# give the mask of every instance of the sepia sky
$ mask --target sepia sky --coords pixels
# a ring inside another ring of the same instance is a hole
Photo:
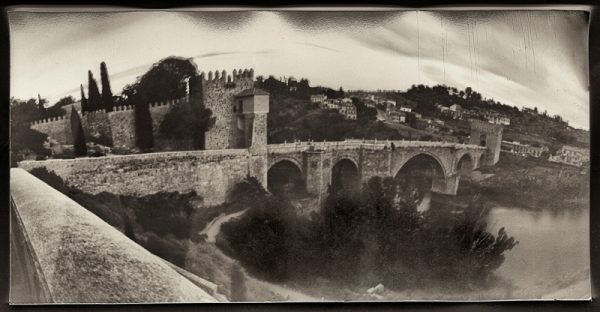
[[[79,99],[79,84],[87,84],[87,70],[91,69],[99,82],[99,63],[104,60],[107,64],[113,93],[118,94],[126,84],[132,83],[154,63],[167,56],[192,57],[201,71],[246,68],[255,68],[255,75],[307,77],[312,84],[345,89],[407,89],[413,84],[444,84],[462,89],[469,86],[483,95],[510,105],[533,107],[563,116],[573,126],[588,129],[589,113],[587,62],[587,14],[574,11],[418,11],[308,12],[304,11],[186,12],[37,13],[22,12],[9,12],[11,51],[11,95],[23,99],[34,97],[39,93],[53,103],[67,94]]]

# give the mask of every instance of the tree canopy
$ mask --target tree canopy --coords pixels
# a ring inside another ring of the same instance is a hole
[[[122,92],[126,105],[135,105],[138,103],[149,103],[177,99],[186,96],[186,85],[185,80],[195,75],[198,69],[191,59],[179,57],[168,57],[154,64],[147,72],[137,79],[135,83],[125,86]]]
[[[102,102],[102,107],[108,112],[113,111],[114,102],[107,70],[106,63],[102,61],[101,66],[101,74],[102,92],[101,96]]]

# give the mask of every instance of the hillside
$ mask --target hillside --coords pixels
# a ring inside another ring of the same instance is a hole
[[[367,113],[367,110],[362,103],[357,102],[358,120],[345,120],[342,115],[334,111],[321,109],[310,102],[310,95],[324,93],[331,97],[343,97],[345,92],[319,87],[310,87],[307,80],[303,80],[299,83],[282,82],[271,77],[265,80],[259,78],[256,86],[270,93],[270,97],[268,121],[268,142],[272,144],[287,142],[291,142],[295,140],[338,141],[348,138],[387,139],[400,139],[404,138],[398,131],[376,121],[376,111]]]
[[[448,107],[454,104],[458,104],[464,109],[483,113],[496,114],[510,118],[510,125],[504,127],[504,139],[537,146],[548,146],[552,153],[563,145],[572,145],[580,147],[589,148],[589,131],[573,128],[558,115],[551,116],[545,112],[538,112],[537,106],[532,109],[520,109],[515,106],[510,106],[492,99],[485,98],[481,94],[469,87],[462,90],[453,87],[442,85],[437,85],[432,87],[423,85],[414,85],[406,91],[378,91],[374,92],[360,91],[353,91],[351,95],[363,98],[368,95],[383,99],[395,101],[397,106],[404,105],[412,107],[413,112],[419,113],[423,116],[432,117],[443,119],[448,127],[466,135],[470,131],[468,121],[464,120],[455,120],[443,117],[436,107],[437,104]]]

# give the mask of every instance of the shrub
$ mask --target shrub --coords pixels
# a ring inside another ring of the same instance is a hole
[[[179,241],[172,236],[161,237],[152,232],[147,232],[142,235],[146,239],[140,239],[139,242],[142,246],[155,255],[172,263],[183,268],[186,259],[187,249],[182,242]]]

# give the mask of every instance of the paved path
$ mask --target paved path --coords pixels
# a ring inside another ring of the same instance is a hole
[[[244,268],[243,270],[247,278],[246,282],[249,287],[255,287],[268,289],[271,292],[286,301],[313,301],[311,302],[321,301],[321,299],[307,295],[299,291],[286,287],[282,285],[261,280],[252,276]],[[242,216],[248,209],[248,208],[241,211],[229,214],[222,214],[211,221],[199,234],[206,234],[207,236],[206,242],[212,243],[216,243],[216,237],[220,231],[221,225],[229,221],[234,218]],[[224,257],[231,258],[223,253],[218,248],[217,247],[217,251]]]
[[[206,241],[210,243],[216,243],[216,237],[220,231],[221,225],[227,222],[232,219],[243,215],[247,210],[247,209],[227,215],[223,214],[212,220],[200,233],[208,235]]]

